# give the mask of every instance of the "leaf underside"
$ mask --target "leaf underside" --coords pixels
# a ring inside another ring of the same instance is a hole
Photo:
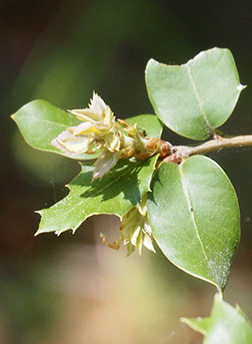
[[[152,184],[153,194],[149,194],[148,207],[148,213],[155,240],[167,258],[179,268],[192,275],[214,284],[220,289],[224,289],[227,283],[233,257],[239,241],[240,235],[239,208],[237,198],[233,186],[224,172],[214,161],[203,156],[193,156],[186,160],[180,165],[169,163],[161,164],[154,177]]]

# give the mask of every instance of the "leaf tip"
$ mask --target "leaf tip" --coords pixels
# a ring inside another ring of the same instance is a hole
[[[151,65],[157,64],[155,65],[159,64],[159,62],[152,58],[148,60],[150,61],[147,62],[147,64],[146,68],[145,73],[147,72],[147,68]]]
[[[15,113],[11,115],[10,114],[11,119],[15,121]]]
[[[240,84],[237,86],[237,90],[240,92],[246,88],[247,88],[247,85],[244,85]]]
[[[73,228],[72,231],[72,235],[74,235],[78,228],[77,226],[77,228]]]
[[[207,335],[207,333],[206,329],[200,326],[200,322],[201,323],[203,319],[200,317],[195,318],[197,319],[192,319],[183,317],[179,319],[181,320],[180,321],[190,327],[194,330],[199,332],[205,336]]]

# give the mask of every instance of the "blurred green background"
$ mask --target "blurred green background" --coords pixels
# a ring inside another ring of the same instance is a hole
[[[58,237],[52,234],[33,237],[40,218],[34,211],[51,205],[68,193],[65,185],[80,171],[77,163],[57,156],[35,151],[24,142],[10,116],[24,104],[34,99],[42,98],[64,109],[86,107],[94,89],[109,104],[117,117],[123,118],[144,113],[153,113],[145,88],[144,71],[147,61],[151,58],[170,64],[184,63],[201,51],[215,46],[230,48],[235,58],[242,83],[249,86],[242,94],[233,115],[222,129],[232,135],[252,133],[252,2],[248,0],[240,1],[214,1],[110,0],[0,0],[0,40],[1,156],[0,289],[0,344],[83,344],[113,343],[128,344],[201,343],[202,337],[179,322],[181,316],[195,317],[209,315],[215,288],[186,275],[171,265],[158,250],[156,254],[144,252],[142,257],[135,255],[126,258],[126,251],[115,252],[104,246],[98,235],[102,231],[112,240],[119,236],[119,222],[115,217],[101,216],[89,219],[73,236],[68,232]],[[216,152],[210,155],[225,169],[237,191],[241,208],[242,240],[234,262],[224,299],[233,304],[238,303],[252,320],[251,230],[252,226],[252,148]],[[166,129],[164,138],[175,144],[185,144],[189,142]]]

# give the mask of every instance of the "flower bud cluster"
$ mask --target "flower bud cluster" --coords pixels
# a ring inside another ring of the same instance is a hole
[[[140,205],[131,209],[123,216],[121,226],[121,234],[120,241],[122,245],[127,247],[128,255],[129,255],[134,251],[135,247],[141,256],[143,246],[152,251],[155,252],[155,250],[152,243],[153,239],[151,227],[148,220],[147,213],[147,207],[146,203],[147,199],[147,192],[142,199]]]
[[[132,157],[139,159],[145,159],[155,154],[160,154],[161,157],[169,151],[170,147],[168,143],[156,138],[146,138],[145,135],[138,130],[137,124],[131,125],[125,121],[120,119],[116,120],[109,106],[95,93],[94,93],[88,108],[68,111],[82,121],[79,125],[69,128],[58,135],[51,143],[57,148],[71,154],[93,154],[100,151],[99,157],[95,163],[95,167],[93,175],[93,179],[102,178],[110,169],[114,167],[119,159],[124,159]],[[144,246],[155,252],[152,242],[152,232],[148,221],[146,201],[147,201],[147,194],[145,194],[141,201],[139,206],[132,207],[122,218],[120,239],[112,244],[108,243],[103,235],[101,234],[103,241],[106,245],[115,249],[119,249],[122,245],[127,246],[128,254],[130,254],[136,249],[140,255]]]
[[[147,193],[145,193],[141,201],[139,206],[133,207],[123,216],[121,224],[121,234],[120,239],[112,243],[108,243],[104,234],[101,233],[100,235],[105,245],[113,249],[118,250],[122,246],[126,246],[128,255],[129,255],[136,249],[141,256],[143,246],[151,251],[156,252],[152,243],[153,239],[151,227],[148,220],[147,213],[147,204],[146,206],[147,198]]]
[[[75,154],[93,154],[100,151],[100,155],[95,164],[93,179],[102,178],[110,169],[114,167],[119,159],[125,159],[133,156],[139,159],[144,159],[161,152],[164,148],[164,142],[155,138],[145,138],[138,129],[136,124],[133,126],[122,120],[116,121],[115,117],[109,106],[100,98],[95,92],[88,108],[68,111],[83,122],[76,126],[69,128],[61,133],[50,143],[57,148],[74,155]]]

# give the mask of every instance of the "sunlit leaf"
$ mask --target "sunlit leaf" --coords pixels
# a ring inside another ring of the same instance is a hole
[[[25,105],[15,113],[12,117],[17,124],[21,133],[27,142],[33,147],[40,150],[57,153],[69,157],[76,159],[93,159],[98,155],[79,154],[81,155],[71,155],[58,149],[51,145],[51,141],[58,136],[58,135],[69,127],[77,125],[81,123],[76,117],[63,110],[62,110],[43,100],[35,100]]]
[[[247,318],[242,311],[238,308],[234,308],[230,305],[222,300],[217,294],[215,297],[213,308],[210,317],[204,318],[191,319],[183,318],[181,320],[195,330],[201,333],[205,336],[203,343],[206,344],[252,344],[252,328]]]
[[[193,139],[201,140],[207,138],[212,132],[216,128],[222,125],[229,117],[233,111],[243,86],[240,84],[239,77],[233,57],[231,53],[228,49],[213,48],[209,50],[201,52],[195,58],[180,66],[163,64],[151,59],[148,63],[146,69],[146,84],[150,100],[156,113],[166,126],[181,135]]]
[[[50,142],[69,127],[76,126],[82,122],[75,116],[65,111],[60,109],[49,103],[43,100],[36,100],[27,104],[17,111],[12,117],[17,124],[25,140],[33,147],[40,150],[56,153],[79,160],[85,160],[97,158],[98,154],[70,154],[54,147]],[[131,124],[139,123],[139,129],[144,129],[148,136],[160,137],[162,130],[162,124],[156,116],[152,115],[141,115],[125,119]]]
[[[136,122],[138,125],[138,129],[144,131],[148,137],[155,137],[160,138],[163,128],[162,122],[159,120],[157,116],[148,114],[146,115],[140,115],[128,118],[126,120],[129,124],[134,125]]]
[[[192,156],[179,165],[172,163],[162,163],[155,174],[152,185],[153,193],[149,195],[148,206],[148,213],[155,240],[167,258],[179,268],[192,275],[214,284],[220,289],[224,289],[227,283],[231,265],[240,236],[239,209],[236,194],[232,185],[228,178],[221,168],[212,160],[203,156]]]
[[[138,160],[133,159],[127,160],[120,160],[116,166],[106,175],[100,180],[92,181],[94,166],[82,166],[82,171],[69,185],[70,193],[62,200],[50,208],[39,211],[42,217],[37,234],[41,233],[54,231],[59,234],[69,229],[75,230],[89,217],[96,214],[114,214],[121,217],[132,207],[139,205],[142,195],[146,192],[150,190],[150,184],[157,157],[156,156],[146,160]]]

